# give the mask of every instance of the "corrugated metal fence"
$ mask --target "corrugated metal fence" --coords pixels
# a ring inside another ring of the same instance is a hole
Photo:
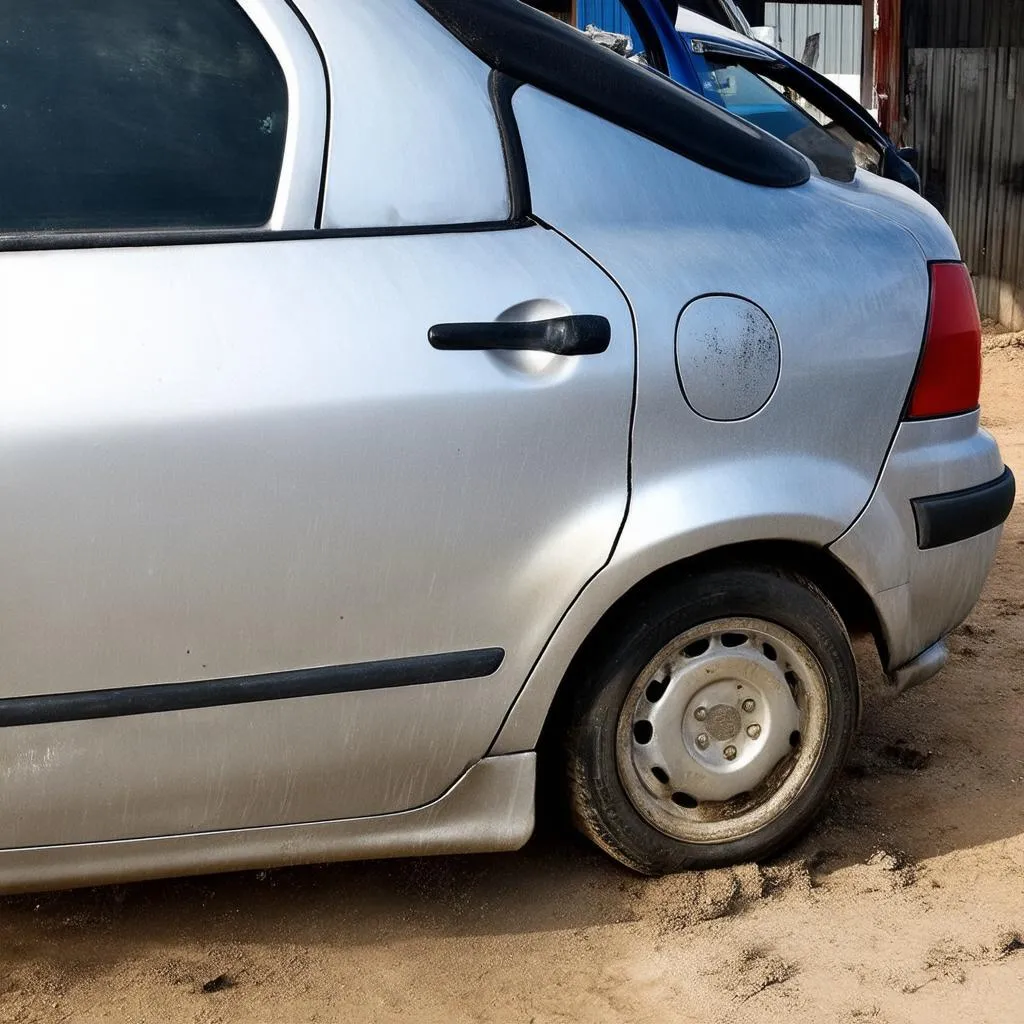
[[[902,31],[910,48],[1024,46],[1024,0],[902,0]]]
[[[942,211],[954,232],[976,284],[981,311],[1015,330],[1024,329],[1024,46],[976,48],[909,49],[906,73],[909,118],[907,140],[919,149],[925,195]]]
[[[807,38],[815,33],[820,33],[819,56],[814,68],[825,75],[861,75],[863,17],[861,7],[845,4],[806,4],[769,2],[765,4],[765,24],[776,27],[778,48],[797,59],[802,59]]]

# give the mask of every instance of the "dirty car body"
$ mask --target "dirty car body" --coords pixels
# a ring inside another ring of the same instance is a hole
[[[722,566],[755,565],[808,580],[809,591],[873,629],[889,672],[905,674],[970,612],[992,561],[1013,484],[974,407],[911,419],[907,413],[927,331],[935,265],[958,265],[959,253],[942,219],[909,192],[866,175],[846,184],[824,179],[796,152],[694,95],[612,55],[513,0],[404,0],[374,5],[333,0],[224,0],[167,11],[162,1],[100,4],[129,72],[100,65],[69,0],[40,13],[26,1],[0,16],[38,35],[21,56],[30,82],[63,73],[69,95],[122,82],[73,163],[25,131],[5,137],[0,282],[7,326],[3,343],[0,558],[0,885],[13,890],[322,860],[518,848],[532,832],[537,743],[588,657],[634,606]],[[143,130],[169,103],[165,138],[139,156]],[[193,122],[203,117],[232,120],[213,146]],[[818,662],[792,622],[783,637],[812,668]],[[182,105],[164,93],[168,68],[181,68]],[[228,74],[215,62],[217,39],[240,58]],[[146,40],[158,71],[131,59]],[[57,116],[76,116],[74,97],[56,102]]]

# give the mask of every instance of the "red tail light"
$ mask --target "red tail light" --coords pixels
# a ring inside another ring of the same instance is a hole
[[[981,326],[974,289],[966,266],[961,263],[936,263],[931,265],[931,293],[928,323],[922,357],[912,391],[908,416],[912,419],[941,417],[970,411],[978,407],[981,381]]]

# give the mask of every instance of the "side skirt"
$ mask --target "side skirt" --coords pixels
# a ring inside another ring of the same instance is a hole
[[[517,850],[530,838],[534,825],[536,754],[532,752],[484,758],[469,768],[443,796],[420,808],[387,815],[321,822],[82,844],[25,848],[0,851],[0,891],[11,893],[135,881],[147,879],[334,861]]]

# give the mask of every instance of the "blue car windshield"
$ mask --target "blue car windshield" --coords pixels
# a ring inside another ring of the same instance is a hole
[[[785,138],[816,123],[803,111],[788,100],[782,92],[743,66],[707,60],[708,69],[702,83],[706,94],[713,99],[717,99],[730,111],[780,138]]]
[[[856,166],[849,146],[837,139],[796,102],[786,95],[784,89],[741,64],[707,54],[706,69],[702,74],[702,87],[707,97],[719,103],[731,112],[792,146],[810,159],[824,176],[843,181],[852,180]]]

